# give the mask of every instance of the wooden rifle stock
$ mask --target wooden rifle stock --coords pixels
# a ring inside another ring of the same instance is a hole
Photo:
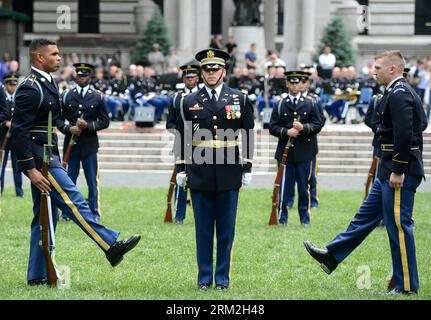
[[[279,190],[281,185],[285,167],[289,151],[289,149],[291,145],[293,140],[292,137],[289,137],[287,144],[283,152],[281,162],[277,170],[276,179],[275,179],[273,192],[272,199],[272,209],[269,221],[269,225],[277,225],[278,223],[278,218],[277,220],[278,214],[279,194]]]
[[[370,188],[374,179],[376,173],[377,165],[378,158],[374,156],[370,167],[365,185],[365,194],[364,199],[366,199],[368,195]]]
[[[177,173],[176,168],[175,166],[170,179],[170,183],[167,196],[167,207],[164,220],[165,223],[171,223],[173,222],[172,213],[172,198],[176,184],[176,177]]]
[[[62,165],[65,170],[67,167],[68,161],[69,161],[73,146],[75,145],[76,141],[76,135],[73,135],[73,133],[70,139],[70,140],[63,158]],[[83,119],[83,114],[82,112],[80,119]]]
[[[11,129],[9,129],[1,145],[0,150],[0,164],[3,163],[3,152],[5,149],[8,143],[9,139],[11,135]]]
[[[57,269],[55,264],[54,257],[55,244],[53,231],[54,232],[50,202],[50,197],[49,193],[41,192],[41,200],[40,205],[39,220],[41,235],[41,246],[45,258],[47,269],[47,282],[49,286],[57,286],[59,278]],[[52,115],[49,111],[48,124],[48,143],[44,146],[44,150],[42,172],[43,177],[48,180],[48,174],[49,162],[51,157],[52,139]]]

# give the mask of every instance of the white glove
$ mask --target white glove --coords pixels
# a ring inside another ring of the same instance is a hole
[[[186,187],[187,180],[187,176],[186,172],[182,171],[182,172],[177,173],[176,178],[176,183],[180,186],[184,188]]]
[[[252,174],[248,172],[244,173],[243,172],[242,179],[242,184],[243,186],[247,186],[251,183],[252,179]]]

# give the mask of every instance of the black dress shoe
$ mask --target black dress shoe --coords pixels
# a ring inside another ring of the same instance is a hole
[[[395,289],[393,289],[386,294],[391,295],[402,295],[400,294],[407,295],[413,295],[418,293],[415,291],[406,291],[394,288]]]
[[[313,258],[319,262],[322,269],[328,274],[329,274],[334,270],[335,270],[338,264],[335,259],[331,256],[327,249],[321,249],[314,247],[312,243],[309,241],[304,241],[304,245],[308,252]]]
[[[135,235],[126,240],[120,241],[115,242],[106,253],[106,257],[113,267],[117,266],[121,261],[126,253],[131,250],[137,245],[141,238],[141,236],[139,235]]]
[[[220,292],[228,289],[228,286],[222,285],[216,285],[215,289],[218,291],[220,291]]]
[[[38,279],[28,280],[27,284],[30,286],[35,286],[46,285],[47,283],[47,279],[43,278],[44,279]]]
[[[200,284],[199,287],[199,291],[205,292],[209,290],[210,286],[209,284]]]

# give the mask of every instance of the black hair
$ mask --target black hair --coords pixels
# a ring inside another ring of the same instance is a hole
[[[33,39],[30,44],[29,50],[30,56],[31,61],[33,62],[33,59],[37,51],[44,47],[46,47],[50,45],[57,45],[57,43],[55,41],[47,39],[40,38],[38,39]]]

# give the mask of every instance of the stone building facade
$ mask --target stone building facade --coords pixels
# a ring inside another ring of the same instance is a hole
[[[124,65],[130,64],[130,54],[141,32],[154,11],[156,5],[160,6],[166,21],[172,42],[177,48],[181,62],[189,60],[193,53],[208,46],[212,34],[220,32],[225,40],[233,31],[232,22],[235,8],[233,0],[66,0],[3,0],[2,2],[18,2],[33,19],[31,25],[27,26],[20,52],[20,60],[23,69],[28,66],[26,47],[31,39],[38,37],[52,38],[58,41],[66,59],[73,53],[77,53],[83,61],[95,62],[101,55],[108,57],[115,56]],[[390,49],[401,49],[408,57],[431,56],[431,1],[420,0],[264,0],[260,6],[263,38],[258,44],[263,52],[265,48],[278,50],[290,69],[296,67],[301,63],[310,63],[324,29],[333,14],[338,12],[344,19],[357,54],[357,66],[361,67],[379,51]],[[244,39],[235,39],[239,42]]]

